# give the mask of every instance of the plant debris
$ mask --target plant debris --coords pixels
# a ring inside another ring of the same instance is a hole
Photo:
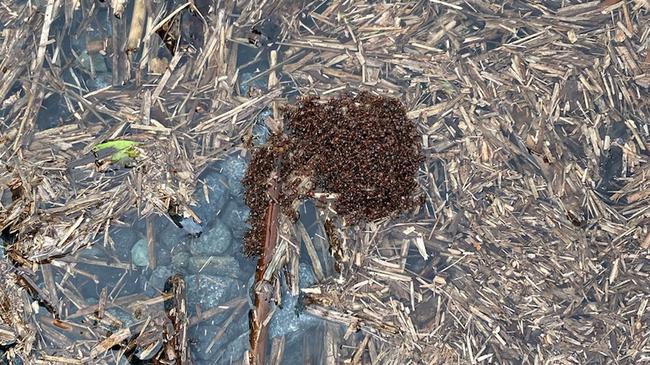
[[[173,349],[187,340],[187,360],[206,355],[213,347],[219,363],[246,364],[216,342],[234,330],[248,299],[242,295],[212,309],[170,318],[163,305],[173,295],[148,296],[131,290],[133,266],[115,253],[139,218],[174,213],[177,221],[196,222],[191,213],[198,178],[210,164],[243,147],[239,142],[263,123],[272,131],[285,130],[259,152],[259,184],[283,181],[285,196],[269,200],[269,186],[259,187],[251,205],[259,220],[279,227],[251,252],[264,254],[257,286],[259,334],[255,358],[269,363],[434,364],[565,364],[648,363],[650,330],[650,164],[650,3],[644,0],[558,1],[305,1],[38,1],[4,0],[0,9],[0,237],[8,255],[0,255],[0,332],[1,362],[33,364],[107,364],[156,361],[166,334],[176,338]],[[282,127],[281,107],[297,96],[316,95],[324,100],[353,89],[398,98],[420,133],[424,159],[417,174],[416,192],[425,199],[405,216],[343,225],[340,196],[320,193],[315,169],[287,168],[289,179],[281,180],[282,167],[299,160],[314,163],[302,155],[290,156],[289,123]],[[264,337],[270,315],[277,310],[283,276],[292,294],[304,296],[304,314],[324,319],[305,336]],[[114,138],[141,142],[136,168],[98,174],[91,148]],[[207,348],[195,344],[192,328],[223,315],[227,317]],[[318,282],[309,287],[298,284],[298,263],[311,265]],[[147,229],[148,246],[153,253],[157,235]],[[209,184],[199,184],[204,197],[210,196]],[[319,203],[289,206],[303,198]],[[122,311],[138,321],[122,319]],[[301,215],[294,223],[286,214]]]

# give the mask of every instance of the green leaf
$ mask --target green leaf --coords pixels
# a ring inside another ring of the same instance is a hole
[[[110,150],[114,151],[111,156],[111,160],[113,163],[122,162],[132,159],[138,158],[139,153],[136,148],[140,143],[132,141],[126,140],[111,140],[99,144],[93,147],[93,152],[97,153],[101,151]]]
[[[92,148],[94,152],[98,152],[107,149],[112,148],[118,151],[120,151],[132,148],[138,145],[138,142],[131,141],[127,140],[110,140],[99,144]]]

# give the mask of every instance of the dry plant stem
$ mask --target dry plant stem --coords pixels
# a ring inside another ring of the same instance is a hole
[[[126,0],[112,0],[111,2],[111,6],[113,13],[113,15],[117,18],[121,18],[122,15],[125,9],[127,2]]]
[[[255,277],[254,290],[254,303],[255,307],[250,316],[250,337],[249,339],[251,348],[249,361],[251,365],[264,365],[268,340],[268,325],[264,325],[270,312],[270,301],[272,300],[273,290],[266,290],[267,286],[263,285],[263,280],[264,274],[272,258],[277,241],[278,233],[278,221],[279,205],[277,202],[277,185],[274,180],[269,190],[270,198],[265,217],[266,226],[263,251],[258,260]]]
[[[156,243],[154,235],[153,225],[153,221],[151,217],[147,217],[146,220],[147,245],[148,253],[149,267],[152,271],[156,268]]]
[[[119,86],[129,79],[128,61],[126,58],[125,48],[124,50],[126,31],[126,24],[125,20],[118,17],[112,17],[111,21],[112,29],[112,42],[113,46],[112,67],[112,86]],[[115,14],[120,9],[118,8],[113,8]]]
[[[147,16],[146,5],[145,0],[136,0],[134,5],[132,18],[127,41],[126,50],[128,52],[135,51],[139,48],[141,39],[143,34]]]
[[[174,333],[172,341],[176,357],[175,365],[184,365],[190,363],[189,356],[189,352],[187,346],[187,333],[189,320],[187,315],[186,290],[186,285],[183,277],[178,274],[171,278],[173,298],[173,306],[167,314],[170,320],[172,321],[174,329]]]
[[[42,75],[42,66],[45,59],[46,45],[49,35],[51,24],[56,11],[53,0],[50,0],[47,5],[43,25],[40,36],[38,50],[36,54],[36,59],[32,62],[31,69],[36,75],[35,81],[32,85],[32,89],[29,98],[28,105],[21,120],[18,132],[18,138],[15,139],[12,150],[17,151],[22,143],[24,132],[30,129],[33,123],[32,119],[40,106],[42,96],[37,91],[38,80]]]

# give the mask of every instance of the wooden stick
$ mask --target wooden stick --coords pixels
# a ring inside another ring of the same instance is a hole
[[[134,5],[129,32],[127,40],[126,51],[129,52],[135,52],[139,48],[142,37],[144,30],[146,19],[147,12],[146,11],[146,4],[144,0],[136,0]]]
[[[153,226],[153,221],[151,217],[147,217],[146,220],[147,245],[148,258],[149,262],[149,269],[155,270],[157,265],[156,260],[156,243],[154,231]]]
[[[170,278],[171,290],[173,297],[171,299],[173,304],[167,312],[167,316],[172,322],[174,330],[171,343],[172,342],[174,350],[176,356],[175,361],[175,365],[185,365],[190,363],[189,352],[187,348],[188,338],[187,334],[189,321],[187,314],[186,291],[186,285],[182,275],[177,274]]]
[[[254,302],[255,308],[250,312],[249,319],[250,335],[249,339],[251,347],[249,359],[251,365],[261,365],[265,364],[266,351],[268,340],[268,322],[267,318],[270,312],[270,302],[273,297],[273,291],[270,287],[270,283],[264,281],[263,277],[267,267],[271,261],[277,241],[278,233],[278,220],[279,206],[277,202],[277,183],[272,180],[272,184],[269,190],[270,199],[266,214],[266,230],[264,240],[264,248],[262,254],[259,258],[256,270],[254,289]]]

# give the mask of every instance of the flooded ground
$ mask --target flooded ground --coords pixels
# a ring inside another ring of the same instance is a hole
[[[328,100],[342,93],[365,91],[399,100],[421,136],[423,158],[416,177],[418,205],[398,215],[356,224],[343,224],[326,192],[299,205],[299,219],[281,232],[277,252],[283,252],[266,287],[278,301],[268,327],[268,364],[576,364],[643,363],[649,361],[650,213],[650,123],[650,8],[644,1],[405,1],[397,2],[337,1],[176,1],[9,0],[0,3],[0,247],[0,352],[3,364],[158,364],[162,362],[208,364],[245,364],[250,349],[249,320],[257,261],[245,255],[242,247],[250,211],[244,202],[242,181],[254,148],[266,142],[270,130],[280,130],[284,107],[309,94]],[[108,141],[120,141],[129,147],[109,152],[96,148]]]

